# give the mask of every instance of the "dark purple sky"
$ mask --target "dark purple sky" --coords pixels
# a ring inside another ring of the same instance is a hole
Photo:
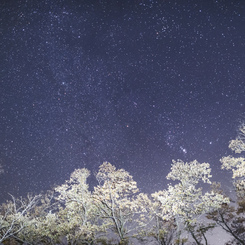
[[[231,182],[230,175],[225,171],[220,170],[219,158],[230,153],[227,142],[236,136],[236,129],[245,112],[245,0],[213,0],[193,1],[189,0],[149,1],[138,0],[88,1],[31,1],[3,0],[0,4],[1,32],[1,69],[0,160],[6,172],[0,178],[1,198],[6,198],[8,192],[16,196],[48,189],[57,184],[63,183],[75,168],[86,167],[94,173],[103,161],[108,161],[120,168],[124,168],[133,175],[141,191],[150,193],[167,187],[165,177],[170,170],[171,159],[194,160],[211,163],[213,180],[221,180],[229,186]],[[91,177],[91,184],[95,183],[94,177]]]

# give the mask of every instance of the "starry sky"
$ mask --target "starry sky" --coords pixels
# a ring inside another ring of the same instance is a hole
[[[228,148],[228,141],[235,138],[240,120],[244,118],[245,106],[245,1],[241,0],[161,0],[97,0],[93,1],[59,0],[54,1],[46,0],[2,0],[0,4],[1,34],[1,46],[0,125],[0,160],[5,172],[0,179],[1,198],[6,198],[9,192],[16,196],[49,189],[55,185],[64,183],[74,169],[85,167],[91,171],[90,185],[96,184],[94,174],[103,161],[109,161],[118,168],[124,168],[132,174],[142,192],[151,193],[165,188],[168,181],[164,178],[170,170],[172,159],[193,160],[210,163],[214,180],[231,183],[230,174],[220,169],[219,158],[232,153]]]

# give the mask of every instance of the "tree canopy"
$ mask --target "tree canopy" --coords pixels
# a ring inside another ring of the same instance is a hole
[[[51,191],[38,195],[29,195],[25,198],[16,198],[12,196],[10,200],[0,205],[0,243],[12,240],[27,244],[118,244],[122,245],[131,244],[136,239],[146,244],[153,242],[164,245],[177,244],[189,244],[208,245],[207,231],[219,226],[232,236],[232,240],[226,244],[245,244],[245,160],[242,154],[245,150],[245,124],[241,124],[237,138],[230,142],[229,147],[237,156],[226,156],[221,159],[221,169],[232,170],[232,176],[237,197],[234,205],[230,205],[230,198],[224,194],[219,184],[212,182],[211,168],[209,163],[201,163],[196,160],[185,162],[179,159],[173,160],[170,171],[166,177],[171,183],[166,188],[152,194],[141,193],[132,175],[124,169],[120,169],[108,162],[103,163],[96,174],[97,184],[93,188],[88,185],[88,179],[90,175],[90,170],[83,168],[74,170],[64,184],[57,186]],[[204,221],[206,216],[209,221]]]

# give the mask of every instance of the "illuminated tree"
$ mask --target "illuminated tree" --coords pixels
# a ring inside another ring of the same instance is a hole
[[[223,157],[221,160],[222,165],[222,169],[232,170],[233,174],[232,178],[235,179],[234,185],[235,185],[238,197],[240,200],[245,199],[245,158],[242,156],[238,157],[228,156],[227,157]],[[240,153],[245,152],[245,124],[243,123],[239,129],[239,132],[238,137],[230,142],[229,147],[231,149],[236,153]]]
[[[58,209],[57,204],[55,200],[53,191],[47,191],[46,193],[41,195],[39,201],[32,210],[28,213],[28,217],[26,217],[26,228],[21,231],[18,235],[18,239],[28,244],[33,244],[31,245],[40,244],[57,244],[60,240],[60,234],[57,229],[59,221],[57,214]]]
[[[27,198],[18,198],[18,199],[11,195],[12,199],[12,200],[8,201],[0,206],[0,242],[2,242],[10,238],[18,238],[21,232],[22,232],[28,229],[29,219],[29,214],[35,207],[39,201],[41,195],[35,196],[28,195]]]
[[[105,162],[99,167],[99,171],[96,176],[99,184],[94,189],[93,196],[95,204],[98,209],[98,214],[107,230],[111,231],[118,235],[119,239],[119,244],[127,244],[128,242],[129,235],[132,231],[136,229],[138,217],[137,216],[139,208],[136,196],[136,194],[139,190],[138,191],[137,185],[133,178],[128,172],[123,169],[116,169],[116,167],[107,162]]]
[[[146,194],[140,194],[139,197],[140,204],[146,211],[146,213],[143,213],[144,221],[148,224],[145,228],[145,229],[141,231],[141,240],[145,240],[149,237],[154,239],[159,245],[172,245],[175,237],[176,235],[176,225],[174,219],[164,220],[162,216],[162,211],[163,207],[161,203],[158,198],[155,198],[154,194],[153,196],[153,200],[150,200]],[[160,192],[157,193],[160,194]]]
[[[230,148],[234,151],[236,152],[234,153],[240,153],[244,151],[245,151],[245,123],[242,123],[240,127],[239,126],[239,130],[237,138],[235,140],[231,140],[230,145],[229,143],[229,148]]]
[[[226,244],[245,244],[245,159],[243,156],[235,157],[232,156],[222,157],[221,161],[222,165],[222,169],[232,170],[232,177],[234,180],[234,184],[237,196],[237,201],[236,205],[232,205],[223,204],[221,208],[216,211],[209,214],[208,218],[212,219],[221,227],[234,238]],[[239,134],[235,140],[230,141],[229,148],[239,154],[245,151],[245,124],[243,123],[239,129]]]
[[[225,244],[229,245],[227,244],[238,245],[245,245],[245,228],[244,226],[245,220],[244,216],[240,215],[241,211],[244,215],[245,209],[244,205],[238,209],[235,207],[227,204],[223,204],[220,209],[217,210],[207,215],[207,218],[214,220],[216,223],[218,225],[224,230],[232,236],[234,238],[233,239]]]
[[[78,242],[86,244],[92,244],[95,239],[95,234],[99,232],[99,228],[96,224],[97,217],[95,215],[95,211],[96,207],[93,201],[91,192],[89,191],[89,187],[87,183],[87,179],[90,174],[89,170],[84,168],[82,169],[76,169],[71,175],[70,179],[64,184],[55,188],[55,191],[59,193],[57,200],[65,207],[60,209],[57,214],[59,219],[58,229],[60,234],[65,235],[68,241],[72,244],[74,244],[74,242]]]
[[[223,203],[227,203],[230,201],[222,195],[213,191],[204,193],[203,195],[201,187],[197,188],[197,186],[201,181],[205,183],[211,184],[210,177],[211,179],[211,170],[208,163],[200,163],[195,160],[189,163],[185,163],[181,160],[173,161],[170,173],[167,175],[167,179],[171,179],[175,181],[179,181],[179,183],[174,185],[169,185],[167,190],[162,191],[152,194],[153,198],[161,203],[161,216],[162,220],[170,221],[174,220],[176,222],[178,234],[178,241],[183,243],[186,237],[180,234],[185,230],[190,234],[197,244],[201,244],[202,238],[207,245],[207,240],[205,234],[208,228],[213,228],[213,225],[207,224],[204,228],[202,218],[205,213],[218,209]]]
[[[15,237],[20,240],[29,244],[61,244],[61,239],[65,238],[68,244],[93,244],[96,234],[99,233],[98,227],[95,223],[96,219],[91,193],[88,189],[87,180],[90,172],[86,169],[76,169],[71,175],[70,180],[66,181],[65,184],[56,187],[54,192],[50,191],[43,195],[33,209],[28,211],[27,215],[23,218],[24,228],[26,229],[21,229]]]

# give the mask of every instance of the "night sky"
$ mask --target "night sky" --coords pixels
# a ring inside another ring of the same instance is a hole
[[[103,161],[109,161],[118,168],[123,168],[131,173],[142,192],[152,193],[165,188],[168,181],[164,178],[170,170],[172,159],[193,160],[210,163],[214,181],[223,181],[228,190],[232,180],[228,172],[220,169],[219,158],[232,153],[228,148],[228,142],[236,137],[239,124],[244,117],[245,107],[245,0],[188,0],[150,1],[136,0],[58,1],[42,0],[34,1],[2,0],[0,4],[1,36],[0,135],[0,162],[3,166],[5,173],[0,176],[0,190],[2,199],[7,198],[9,193],[17,196],[32,192],[39,193],[65,181],[76,168],[87,167],[92,173],[90,185],[96,184],[94,174]]]

